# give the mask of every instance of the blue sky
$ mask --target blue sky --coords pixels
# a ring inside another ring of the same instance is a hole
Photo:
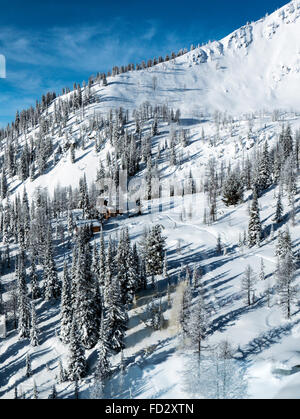
[[[34,105],[36,100],[49,90],[60,93],[63,86],[72,87],[74,82],[81,82],[88,79],[89,75],[109,70],[112,66],[138,62],[172,52],[191,45],[222,38],[248,21],[254,21],[284,5],[288,0],[211,0],[207,1],[195,0],[127,0],[102,1],[82,0],[38,1],[0,0],[0,54],[5,55],[7,78],[0,80],[0,125],[4,126],[14,118],[16,111]]]

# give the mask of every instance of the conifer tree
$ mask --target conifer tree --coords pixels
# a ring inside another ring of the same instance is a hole
[[[60,338],[62,342],[66,344],[69,343],[72,324],[72,310],[71,287],[71,283],[66,261],[64,265],[63,277],[62,288],[61,309],[60,334]]]
[[[48,398],[49,399],[57,399],[57,392],[55,384],[54,385],[53,383],[51,392]]]
[[[263,152],[261,157],[259,161],[257,177],[255,184],[255,188],[260,196],[271,184],[271,172],[270,159],[268,147],[268,143],[266,142],[265,141]]]
[[[32,376],[32,372],[31,361],[30,355],[28,352],[26,355],[26,377],[28,378]]]
[[[274,221],[278,224],[282,222],[283,218],[283,213],[282,196],[281,191],[279,191],[277,199],[276,212]]]
[[[46,250],[44,266],[44,271],[43,275],[45,286],[44,297],[46,301],[53,301],[58,299],[61,293],[60,283],[59,282],[56,268],[53,256],[53,252],[51,235],[50,228],[47,237]]]
[[[294,284],[295,280],[295,274],[294,276],[295,268],[293,258],[291,253],[287,253],[284,257],[282,257],[279,264],[279,268],[277,273],[278,289],[280,297],[280,303],[288,319],[290,319],[292,314],[292,305],[295,301],[297,296],[298,290]]]
[[[85,376],[86,372],[86,366],[85,351],[83,346],[81,342],[80,336],[79,334],[76,320],[74,319],[72,323],[71,333],[70,336],[69,355],[68,368],[67,373],[69,380],[74,381],[79,379]]]
[[[259,277],[260,281],[265,281],[266,278],[265,273],[265,267],[263,259],[261,257],[261,266],[260,273]]]
[[[95,378],[101,381],[102,382],[110,375],[111,371],[111,365],[109,359],[110,352],[109,347],[109,343],[107,337],[107,331],[105,327],[106,326],[104,320],[103,316],[102,315],[99,340],[97,348],[98,356],[97,366],[96,369]]]
[[[25,270],[23,266],[23,262],[21,257],[19,255],[18,262],[17,272],[18,292],[18,329],[19,339],[28,338],[30,337],[30,309],[29,302],[27,294],[27,290]]]
[[[31,290],[31,296],[32,300],[35,300],[41,297],[41,291],[38,282],[38,276],[36,271],[36,267],[35,260],[36,259],[32,258],[30,270],[30,274]]]
[[[31,307],[31,321],[30,340],[31,346],[35,347],[39,345],[39,329],[37,323],[37,319],[35,307],[34,302],[32,302]]]
[[[105,245],[104,240],[103,229],[101,232],[100,239],[99,258],[98,267],[96,271],[96,276],[99,282],[100,287],[101,286],[104,286],[105,280],[106,257],[105,250]]]
[[[279,258],[280,259],[284,259],[290,253],[293,257],[292,248],[292,242],[290,233],[288,228],[288,226],[284,232],[280,231],[279,231],[278,235],[278,239],[276,247],[276,251],[275,253]]]
[[[146,257],[146,267],[148,275],[154,276],[157,275],[161,275],[163,272],[163,266],[165,251],[165,242],[166,238],[162,234],[162,227],[159,225],[155,225],[151,230],[147,236],[147,241],[146,250],[147,248]]]
[[[258,199],[256,190],[254,190],[253,195],[253,199],[251,208],[250,212],[250,216],[248,232],[248,244],[250,248],[258,244],[258,239],[260,239],[261,235],[261,229],[260,212],[258,203]]]
[[[182,331],[183,337],[186,337],[189,333],[189,325],[191,313],[192,297],[191,293],[190,282],[186,280],[183,284],[183,289],[181,301],[181,305],[179,313],[179,323]]]
[[[243,200],[243,185],[241,179],[240,181],[240,176],[234,172],[230,173],[224,184],[223,189],[223,202],[224,202],[226,206],[236,205]]]
[[[206,338],[206,334],[208,326],[207,321],[207,310],[206,305],[202,296],[199,296],[198,300],[192,310],[190,320],[189,331],[189,335],[194,346],[198,354],[199,360],[200,361],[203,340]]]
[[[216,251],[219,256],[222,252],[222,247],[221,236],[219,233],[217,240],[217,244]]]
[[[90,245],[88,244],[79,243],[78,252],[76,278],[77,287],[76,289],[77,293],[76,298],[75,312],[74,312],[79,330],[81,335],[81,341],[86,349],[90,349],[94,347],[98,341],[100,325],[99,310],[97,298],[97,287],[99,286],[92,274],[91,269],[91,256]]]
[[[33,397],[31,398],[36,399],[40,398],[38,396],[39,393],[38,392],[37,386],[35,381],[34,379],[33,386]]]
[[[120,352],[125,347],[124,342],[125,332],[127,329],[128,316],[125,310],[125,306],[121,302],[120,284],[117,278],[113,278],[111,286],[110,298],[108,302],[108,306],[104,320],[104,325],[107,335],[108,341],[110,345],[111,350],[116,352]]]
[[[63,365],[61,359],[59,361],[59,374],[58,381],[61,385],[61,383],[65,382],[66,378],[65,375],[65,371],[63,367]]]

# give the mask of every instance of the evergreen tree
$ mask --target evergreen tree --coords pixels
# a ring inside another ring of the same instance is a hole
[[[110,298],[108,302],[108,306],[104,320],[104,326],[107,333],[107,338],[110,345],[111,350],[116,352],[120,352],[125,347],[124,342],[125,332],[127,329],[128,316],[125,310],[125,306],[121,302],[120,284],[117,278],[113,278],[111,286]]]
[[[277,199],[276,212],[274,221],[278,224],[282,222],[283,220],[283,213],[282,196],[281,191],[279,191]]]
[[[292,305],[295,301],[297,296],[298,290],[294,284],[295,280],[295,274],[294,276],[295,268],[293,258],[291,253],[287,253],[280,261],[279,268],[277,273],[278,289],[280,297],[280,303],[288,319],[290,319],[292,314],[291,309],[292,311]]]
[[[121,235],[118,246],[117,255],[117,277],[120,284],[121,300],[123,304],[132,303],[134,294],[137,287],[138,279],[138,266],[134,266],[134,260],[129,238],[128,229],[124,229],[121,233]]]
[[[66,344],[70,342],[70,335],[72,324],[72,309],[71,288],[71,284],[66,261],[64,265],[63,278],[62,287],[61,310],[60,335],[61,341]]]
[[[34,379],[33,386],[33,397],[31,398],[36,399],[40,398],[38,396],[38,391],[37,386],[35,381]]]
[[[4,168],[2,170],[1,178],[0,189],[1,199],[5,199],[7,194],[8,188],[7,180]]]
[[[28,378],[32,376],[32,372],[31,361],[30,355],[28,352],[26,355],[26,377]]]
[[[269,143],[265,142],[264,147],[264,149],[261,157],[259,161],[257,177],[255,184],[255,187],[259,195],[267,189],[271,184],[271,169],[269,152],[268,148],[268,144]]]
[[[260,213],[259,209],[257,193],[254,189],[253,195],[253,199],[252,206],[250,212],[250,216],[248,232],[248,244],[250,248],[256,245],[261,237],[261,228]]]
[[[110,352],[109,347],[109,343],[107,337],[107,332],[105,326],[106,326],[103,318],[102,316],[100,334],[97,350],[98,354],[98,358],[95,376],[95,378],[101,381],[102,382],[107,378],[108,378],[111,372],[111,365],[109,359]]]
[[[55,384],[53,384],[51,393],[50,394],[48,398],[49,399],[57,399],[57,392]]]
[[[160,301],[156,301],[154,297],[148,305],[147,309],[148,315],[150,319],[150,324],[153,330],[160,330],[163,324],[164,319],[163,318],[161,303]]]
[[[186,337],[189,333],[189,325],[191,313],[192,297],[190,285],[190,281],[185,281],[183,284],[183,289],[181,301],[181,305],[179,313],[179,323],[182,331],[183,337]]]
[[[27,293],[26,276],[25,271],[22,259],[19,255],[18,262],[17,272],[18,292],[18,329],[19,339],[28,338],[30,337],[30,307],[28,298]]]
[[[35,347],[39,345],[39,329],[38,329],[36,313],[34,302],[32,302],[31,315],[31,321],[30,340],[31,346]]]
[[[284,158],[286,159],[292,154],[293,150],[293,140],[291,132],[291,127],[288,125],[286,129],[284,131],[284,126],[280,136],[280,140],[281,146],[282,144]]]
[[[229,174],[229,175],[225,182],[223,189],[223,202],[224,202],[226,206],[236,205],[243,200],[243,185],[239,175],[233,172]]]
[[[32,300],[35,300],[41,297],[41,291],[38,282],[38,276],[36,271],[36,267],[35,260],[33,257],[32,259],[30,271],[31,292],[31,296]]]
[[[217,240],[217,244],[216,251],[219,256],[222,252],[222,247],[221,236],[219,233]]]
[[[207,322],[207,309],[204,300],[202,296],[200,296],[197,302],[193,308],[191,313],[189,329],[189,335],[191,338],[192,343],[195,347],[198,354],[199,360],[200,361],[203,340],[205,340],[208,327]]]
[[[58,299],[61,293],[60,283],[59,282],[56,268],[53,256],[53,252],[51,235],[50,228],[47,237],[46,249],[44,265],[44,272],[43,274],[45,291],[44,292],[44,297],[46,301],[52,301]]]
[[[83,346],[81,342],[80,336],[79,334],[76,320],[74,319],[72,323],[70,338],[69,353],[69,357],[68,368],[67,373],[69,380],[74,381],[79,379],[85,376],[86,370],[86,366],[85,351]]]
[[[290,233],[288,227],[287,227],[285,231],[286,232],[283,232],[279,231],[278,235],[278,239],[276,247],[276,251],[275,253],[279,258],[280,259],[284,259],[288,254],[293,255],[292,250],[292,242]]]
[[[66,378],[65,373],[65,369],[64,371],[63,365],[61,360],[59,360],[59,376],[58,381],[60,384],[64,382],[65,382]]]
[[[260,273],[259,277],[260,281],[265,281],[266,278],[265,273],[265,267],[263,259],[261,257],[261,266]]]
[[[103,230],[101,231],[100,240],[99,259],[99,264],[97,269],[96,270],[96,276],[99,282],[100,286],[103,286],[105,281],[105,273],[106,261],[105,246],[104,239]]]
[[[86,349],[90,349],[94,347],[98,341],[100,325],[99,310],[99,301],[97,301],[97,293],[98,283],[93,276],[91,270],[91,256],[90,245],[88,244],[79,243],[78,249],[77,268],[76,276],[77,290],[75,312],[76,321],[81,335],[81,341]]]
[[[159,225],[155,225],[151,230],[147,236],[147,240],[146,249],[147,249],[146,256],[146,267],[148,275],[154,276],[157,275],[161,275],[163,272],[163,266],[165,251],[165,244],[166,238],[162,234],[162,227]]]

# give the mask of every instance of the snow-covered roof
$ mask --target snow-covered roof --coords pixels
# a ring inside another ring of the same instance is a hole
[[[86,225],[93,225],[95,227],[100,227],[101,225],[101,223],[97,220],[77,220],[76,222],[76,226],[78,227],[82,227]]]

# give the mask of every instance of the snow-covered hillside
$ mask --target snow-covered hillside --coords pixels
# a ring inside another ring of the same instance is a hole
[[[279,10],[255,23],[250,23],[237,30],[222,40],[209,43],[173,60],[158,65],[145,70],[123,74],[112,80],[106,88],[99,89],[99,96],[101,103],[99,109],[110,108],[112,104],[132,109],[146,101],[155,104],[167,103],[174,108],[180,107],[184,115],[192,116],[193,112],[197,115],[201,112],[226,111],[231,114],[236,112],[243,113],[255,111],[259,109],[299,109],[299,97],[296,93],[300,78],[300,2],[295,0]]]
[[[300,238],[299,186],[300,98],[297,88],[300,84],[300,1],[296,0],[256,23],[248,24],[222,40],[195,49],[175,59],[138,71],[131,71],[107,78],[107,85],[100,80],[56,98],[43,112],[38,109],[35,123],[32,116],[3,133],[1,152],[1,292],[8,321],[7,338],[0,338],[0,398],[14,398],[16,389],[27,398],[33,398],[35,385],[40,398],[47,398],[55,385],[59,398],[74,398],[74,379],[60,380],[61,368],[68,370],[70,345],[60,340],[61,314],[60,299],[34,298],[40,335],[38,347],[31,345],[29,337],[22,338],[14,326],[15,308],[20,309],[24,295],[32,295],[32,261],[36,261],[39,286],[46,288],[52,259],[62,280],[64,263],[69,269],[74,283],[76,306],[80,299],[78,285],[81,272],[75,252],[83,252],[70,217],[79,222],[84,218],[101,218],[98,212],[99,180],[110,175],[115,182],[120,169],[131,171],[128,177],[132,189],[143,179],[149,189],[149,178],[157,179],[162,188],[168,187],[174,196],[149,199],[141,193],[141,215],[134,211],[111,218],[103,222],[104,251],[99,233],[93,236],[89,242],[114,258],[107,266],[93,255],[92,273],[98,281],[98,261],[111,287],[120,281],[116,267],[120,267],[121,232],[128,228],[131,258],[135,243],[138,250],[138,274],[142,277],[140,265],[143,258],[152,261],[143,246],[148,239],[145,231],[160,225],[166,240],[166,264],[154,283],[149,266],[147,290],[136,286],[135,298],[122,305],[128,316],[123,355],[111,349],[109,360],[112,365],[109,375],[103,379],[102,397],[114,398],[264,398],[299,397],[300,372],[299,339],[299,291],[293,302],[291,315],[288,320],[281,306],[283,292],[279,285],[281,264],[288,263],[275,254],[282,235],[289,228],[292,244],[286,253],[293,256],[292,284],[299,286],[299,260]],[[203,335],[201,374],[196,374],[199,363],[190,327],[194,320],[179,314],[189,278],[192,286],[189,297],[188,317],[203,299],[207,310]],[[100,391],[94,388],[98,345],[83,350],[87,365],[86,373],[78,382],[80,398],[99,397]],[[234,204],[226,206],[223,199],[232,172],[243,193]],[[260,213],[261,228],[251,245],[249,222],[254,211],[256,191]],[[243,279],[249,265],[251,269],[251,301],[247,302]],[[160,327],[153,326],[151,305],[159,307]],[[184,194],[180,188],[188,180],[197,186]],[[188,322],[188,334],[183,338],[182,323]],[[101,284],[101,292],[109,294],[107,283]],[[224,356],[224,340],[232,347]],[[23,196],[25,189],[28,196],[28,209]],[[28,374],[28,361],[28,353],[31,359],[31,370]],[[76,97],[78,91],[83,98],[81,105]],[[108,192],[102,198],[112,198]],[[109,310],[105,307],[103,319]]]

